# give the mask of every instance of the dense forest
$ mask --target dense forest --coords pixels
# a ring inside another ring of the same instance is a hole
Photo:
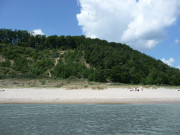
[[[180,70],[169,66],[165,64],[161,61],[153,58],[137,51],[124,44],[111,42],[110,43],[104,40],[87,38],[83,36],[59,36],[55,35],[46,37],[45,35],[35,35],[27,31],[17,30],[4,29],[0,29],[0,79],[7,78],[62,78],[64,79],[72,77],[77,78],[86,78],[90,81],[103,82],[116,82],[130,84],[144,84],[167,85],[180,85]]]

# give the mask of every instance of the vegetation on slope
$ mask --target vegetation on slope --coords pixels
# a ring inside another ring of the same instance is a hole
[[[105,40],[85,38],[84,36],[48,36],[48,37],[40,35],[35,36],[26,31],[22,31],[18,30],[13,31],[8,29],[0,29],[0,78],[61,78],[66,79],[70,77],[81,78],[86,78],[91,81],[102,82],[117,82],[131,84],[156,84],[160,85],[164,84],[169,85],[180,85],[180,70],[175,68],[170,67],[162,62],[151,57],[134,50],[128,46],[124,44],[118,43],[109,43]]]

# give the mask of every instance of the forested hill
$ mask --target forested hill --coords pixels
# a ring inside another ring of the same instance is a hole
[[[170,67],[162,62],[151,57],[134,50],[128,46],[124,44],[118,43],[109,43],[105,40],[85,38],[84,36],[59,36],[61,37],[55,35],[46,37],[47,36],[37,35],[35,36],[27,31],[15,30],[15,31],[7,29],[0,29],[0,78],[63,78],[65,79],[71,77],[82,78],[86,78],[90,81],[107,82],[115,82],[137,84],[154,84],[163,85],[161,84],[170,85],[180,85],[180,70],[175,68]]]

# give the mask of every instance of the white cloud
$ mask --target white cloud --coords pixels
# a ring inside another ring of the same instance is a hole
[[[140,1],[134,0],[79,0],[81,7],[81,12],[77,16],[78,21],[80,26],[82,26],[82,30],[84,34],[88,37],[95,37],[107,40],[109,41],[120,42],[128,44],[135,49],[144,50],[152,49],[153,47],[167,36],[165,29],[167,27],[173,25],[176,21],[179,14],[180,0],[138,0]]]
[[[31,34],[35,36],[38,35],[44,35],[44,34],[41,29],[36,29],[32,31],[30,31]]]
[[[175,59],[174,61],[174,58],[169,58],[171,59],[167,60],[164,58],[162,58],[161,61],[170,66],[174,63]]]
[[[176,67],[179,69],[180,71],[180,65]]]
[[[178,44],[180,42],[178,41],[180,40],[176,39],[174,40],[175,44]]]

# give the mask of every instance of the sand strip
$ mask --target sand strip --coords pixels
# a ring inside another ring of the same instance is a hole
[[[163,88],[153,89],[149,88],[147,89],[143,89],[143,91],[130,91],[130,89],[122,88],[111,88],[102,90],[84,89],[67,90],[63,88],[6,88],[2,89],[1,87],[0,92],[0,103],[3,104],[130,104],[163,103],[180,103],[180,91],[179,91],[175,89],[167,89]]]

